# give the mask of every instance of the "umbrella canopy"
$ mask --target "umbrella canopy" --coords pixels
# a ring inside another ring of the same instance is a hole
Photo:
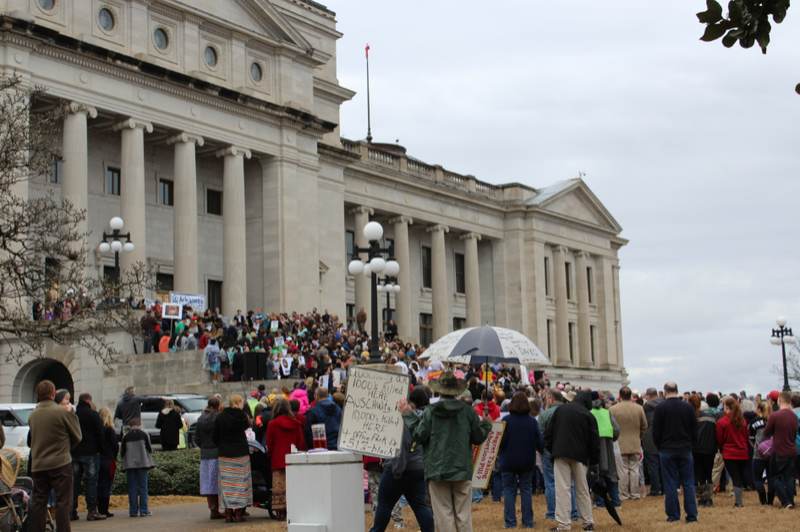
[[[432,361],[438,361],[468,364],[472,362],[530,364],[551,365],[549,358],[528,338],[514,330],[497,327],[484,326],[458,330],[446,335],[430,346],[424,354]]]

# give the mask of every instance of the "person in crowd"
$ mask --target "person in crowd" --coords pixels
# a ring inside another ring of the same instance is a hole
[[[714,466],[712,472],[712,480],[711,482],[713,486],[719,486],[719,493],[725,492],[727,483],[727,476],[724,461],[721,452],[718,450],[715,456]],[[718,421],[725,416],[724,408],[721,407],[721,394],[711,392],[706,395],[707,412],[714,416],[716,421]]]
[[[552,457],[549,450],[545,446],[541,454],[542,471],[544,479],[546,506],[546,519],[555,520],[556,503],[555,480]],[[547,393],[545,400],[545,409],[540,415],[538,419],[540,429],[543,435],[546,434],[547,427],[553,414],[557,408],[564,404],[562,393],[558,388],[551,388]],[[574,487],[571,487],[571,520],[575,522],[578,518],[577,504],[575,498]]]
[[[148,354],[152,352],[153,346],[153,339],[156,331],[159,327],[159,322],[153,315],[151,309],[147,309],[144,315],[141,319],[141,327],[144,339],[143,350],[143,354]]]
[[[753,476],[755,484],[755,488],[758,493],[760,505],[764,505],[773,506],[775,494],[769,473],[769,460],[763,456],[759,450],[759,446],[766,440],[764,433],[768,420],[772,412],[770,405],[766,402],[760,402],[756,409],[757,417],[753,422],[749,424],[749,434],[751,445],[753,449]],[[763,479],[765,471],[766,473],[768,489],[765,491]]]
[[[378,489],[378,502],[371,532],[384,532],[390,521],[398,522],[394,516],[398,509],[401,496],[404,496],[413,511],[422,532],[434,532],[434,520],[433,515],[425,500],[426,488],[423,465],[424,445],[414,443],[409,426],[404,423],[400,457],[386,461]],[[429,404],[429,398],[424,388],[416,387],[409,395],[409,405],[411,409],[407,415],[413,416],[418,424]]]
[[[309,400],[307,391],[305,383],[300,383],[300,386],[294,390],[290,395],[290,400],[294,399],[298,400],[300,404],[299,409],[299,414],[304,415],[308,411],[309,407]]]
[[[241,395],[234,394],[229,397],[228,405],[215,419],[212,434],[212,439],[218,449],[219,471],[219,495],[222,506],[225,511],[226,522],[245,522],[244,512],[246,507],[252,505],[253,497],[249,450],[245,431],[251,427],[249,419],[243,410],[244,400]]]
[[[31,413],[28,421],[31,440],[31,456],[36,459],[31,463],[29,473],[33,480],[34,486],[29,526],[31,532],[45,532],[45,516],[47,512],[47,502],[52,489],[56,494],[56,525],[59,532],[70,532],[71,528],[70,520],[73,495],[73,474],[70,451],[81,442],[82,434],[78,417],[55,402],[56,388],[50,380],[44,380],[36,385],[37,396],[40,403]]]
[[[698,421],[697,438],[692,451],[694,466],[694,478],[697,501],[699,506],[712,507],[714,487],[711,480],[715,458],[718,448],[715,416],[701,409],[702,397],[694,392],[688,397],[688,402],[695,410]]]
[[[664,396],[659,396],[658,391],[654,388],[648,388],[645,393],[645,398],[646,402],[643,406],[648,427],[642,442],[642,447],[644,460],[647,466],[650,482],[650,490],[647,496],[659,496],[664,495],[659,452],[653,440],[652,429],[652,422],[655,408],[665,400]]]
[[[211,338],[208,345],[204,349],[204,361],[206,369],[211,373],[214,385],[218,383],[220,376],[220,350],[217,344],[217,338]]]
[[[475,410],[479,417],[488,416],[493,420],[491,421],[497,420],[500,416],[500,407],[494,400],[494,393],[490,390],[486,390],[481,395],[482,402],[474,407]]]
[[[365,327],[367,319],[367,315],[363,307],[360,307],[358,314],[357,312],[356,320],[358,331],[363,333],[365,331]]]
[[[697,504],[694,491],[694,468],[692,452],[697,439],[698,419],[696,413],[689,403],[678,397],[678,388],[675,382],[667,382],[664,387],[664,402],[657,406],[653,415],[653,440],[660,453],[661,467],[665,491],[665,509],[668,522],[680,521],[681,512],[678,497],[678,487],[682,489],[686,522],[697,522]]]
[[[505,429],[500,445],[500,467],[504,490],[504,528],[517,528],[517,522],[515,508],[517,488],[519,486],[521,506],[522,525],[526,528],[534,528],[534,516],[532,503],[533,489],[532,482],[534,469],[536,468],[536,454],[533,450],[541,451],[545,444],[537,421],[531,414],[530,404],[524,392],[517,392],[513,397],[508,409],[509,415],[505,417]]]
[[[81,429],[82,441],[71,450],[73,473],[73,500],[72,519],[77,520],[78,499],[81,489],[81,483],[85,475],[85,496],[88,515],[87,521],[105,520],[106,516],[97,512],[97,490],[100,456],[105,449],[103,423],[98,413],[92,409],[92,396],[88,393],[81,393],[75,410]]]
[[[172,451],[177,450],[181,436],[180,432],[183,427],[183,421],[180,414],[180,408],[175,405],[173,400],[169,399],[165,401],[164,407],[159,413],[157,417],[155,427],[160,430],[160,442],[162,451]]]
[[[219,398],[213,396],[208,399],[206,407],[196,423],[194,438],[195,443],[200,450],[200,495],[206,497],[211,520],[220,519],[226,517],[219,512],[218,483],[218,463],[219,451],[213,439],[213,432],[215,421],[223,407]]]
[[[770,477],[779,500],[784,509],[794,508],[795,484],[793,473],[794,464],[798,453],[795,443],[798,432],[798,416],[791,410],[791,392],[786,391],[779,394],[777,401],[778,410],[771,414],[764,430],[764,436],[768,438],[773,437],[773,445],[769,465]]]
[[[114,516],[109,510],[111,491],[113,485],[116,469],[116,462],[119,451],[119,446],[117,434],[114,428],[113,416],[108,408],[102,407],[98,413],[103,423],[104,447],[100,454],[99,469],[97,488],[98,513],[108,518]]]
[[[292,452],[291,448],[293,444],[296,449],[302,451],[306,450],[305,438],[303,433],[304,427],[294,416],[288,400],[281,398],[276,401],[272,410],[272,419],[267,426],[266,437],[266,445],[271,463],[272,475],[272,492],[271,509],[277,512],[282,520],[286,518],[286,455]]]
[[[735,507],[743,507],[743,492],[744,476],[748,461],[749,432],[739,404],[736,399],[729,397],[724,400],[723,405],[726,415],[716,423],[717,443],[733,485],[733,490],[735,498]]]
[[[128,386],[121,399],[118,403],[115,410],[114,419],[120,419],[123,423],[123,432],[127,432],[131,419],[141,419],[141,408],[143,404],[161,404],[161,400],[166,402],[167,398],[161,397],[142,397],[136,395],[136,391],[134,386]]]
[[[315,402],[316,404],[306,412],[306,418],[304,430],[307,449],[313,449],[313,440],[311,427],[316,424],[324,424],[325,426],[328,450],[336,450],[338,445],[338,435],[342,417],[342,410],[329,399],[328,390],[323,387],[319,387],[314,391]]]
[[[614,443],[619,437],[620,429],[616,420],[606,407],[604,398],[597,392],[590,392],[592,399],[592,414],[596,418],[600,440],[599,478],[598,482],[606,486],[610,500],[615,507],[621,507],[618,490],[618,481],[616,459],[614,451]],[[605,508],[605,503],[602,497],[596,494],[594,498],[594,505],[599,508]]]
[[[425,409],[421,420],[411,413],[412,409],[407,400],[401,399],[398,406],[405,423],[413,434],[414,441],[423,446],[423,466],[425,478],[429,485],[432,508],[438,532],[472,531],[471,496],[472,462],[472,445],[481,445],[486,439],[491,429],[491,419],[487,415],[482,418],[468,405],[456,398],[467,389],[467,381],[456,378],[454,371],[444,371],[439,378],[429,382],[430,390],[439,394],[439,401]]]
[[[619,480],[619,496],[621,500],[636,500],[640,498],[639,487],[639,460],[642,450],[641,444],[648,428],[646,415],[642,406],[632,402],[632,390],[626,386],[619,390],[620,401],[609,409],[610,414],[615,418],[620,428],[619,443],[621,459],[617,464],[617,469]]]
[[[545,436],[545,448],[549,451],[553,461],[556,497],[556,515],[557,526],[552,529],[558,532],[571,530],[570,515],[570,486],[574,484],[574,490],[581,527],[586,531],[591,531],[595,528],[592,513],[592,503],[589,489],[599,478],[600,441],[596,417],[591,414],[592,406],[591,392],[579,391],[569,404],[562,406],[555,410],[547,426]]]
[[[148,471],[154,467],[152,459],[152,448],[149,435],[141,429],[141,422],[139,418],[133,418],[128,423],[128,430],[123,437],[120,446],[120,455],[122,459],[121,470],[127,473],[127,486],[129,502],[129,517],[139,516],[143,517],[153,516],[149,509],[148,486]]]

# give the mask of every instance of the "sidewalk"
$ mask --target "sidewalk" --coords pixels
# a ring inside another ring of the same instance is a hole
[[[185,504],[164,506],[151,508],[152,517],[129,518],[127,509],[119,509],[114,511],[115,517],[99,522],[87,522],[83,513],[79,521],[73,521],[70,526],[74,532],[104,532],[112,529],[116,532],[154,532],[158,531],[179,532],[193,532],[202,530],[233,529],[243,526],[259,525],[259,529],[265,530],[271,523],[278,531],[283,523],[272,520],[266,510],[255,508],[248,508],[250,515],[246,523],[236,524],[226,524],[224,520],[209,520],[209,511],[206,505],[202,503]]]

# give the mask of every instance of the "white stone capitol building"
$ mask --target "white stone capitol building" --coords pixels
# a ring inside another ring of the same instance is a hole
[[[86,228],[97,242],[113,216],[122,216],[136,251],[121,254],[123,268],[139,261],[160,267],[162,283],[180,292],[202,293],[226,315],[259,307],[268,312],[318,309],[353,318],[360,307],[370,310],[369,280],[346,272],[353,244],[366,246],[361,230],[368,221],[379,220],[401,266],[400,292],[391,296],[390,305],[403,339],[427,344],[456,328],[489,324],[517,329],[535,341],[557,366],[547,370],[550,380],[570,380],[613,390],[628,377],[623,366],[618,250],[628,242],[619,236],[622,229],[581,179],[568,179],[538,190],[516,183],[497,185],[413,159],[399,146],[350,141],[339,137],[339,107],[355,93],[339,85],[336,68],[336,43],[339,38],[334,12],[312,0],[0,0],[3,71],[16,70],[26,84],[45,86],[51,99],[70,102],[72,111],[63,123],[63,162],[29,184],[31,197],[53,190],[89,212]],[[92,251],[98,275],[113,264],[113,255]],[[383,319],[386,294],[379,295]]]

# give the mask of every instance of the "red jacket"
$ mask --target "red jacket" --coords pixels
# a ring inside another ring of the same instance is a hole
[[[500,407],[493,401],[488,401],[488,414],[493,421],[498,419],[500,415]],[[485,414],[485,410],[486,404],[482,403],[474,407],[477,414],[482,418]]]
[[[286,466],[285,456],[291,453],[291,445],[294,444],[298,450],[306,450],[303,427],[297,419],[283,415],[267,423],[266,442],[269,455],[271,459],[271,470],[284,469]]]
[[[743,427],[737,430],[731,422],[731,414],[729,413],[717,421],[716,426],[718,446],[722,455],[723,459],[748,460],[749,433],[747,423],[743,421]]]

